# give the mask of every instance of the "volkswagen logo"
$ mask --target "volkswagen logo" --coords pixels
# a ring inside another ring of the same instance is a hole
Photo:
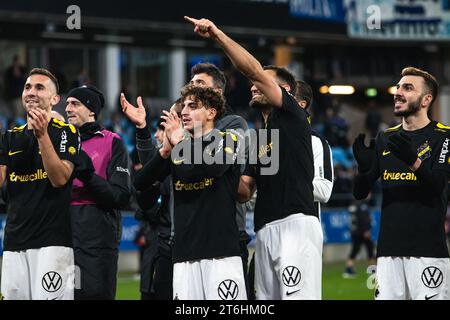
[[[42,286],[46,291],[51,293],[55,292],[61,288],[62,284],[62,278],[57,272],[51,271],[45,274],[42,279]]]
[[[429,288],[436,288],[440,286],[442,284],[443,280],[443,274],[439,268],[432,266],[425,268],[422,274],[421,279],[424,285]]]
[[[232,280],[228,279],[223,281],[219,284],[218,290],[218,294],[221,300],[234,300],[238,297],[239,289],[237,283]]]
[[[287,266],[283,271],[282,276],[282,280],[285,285],[289,287],[292,287],[298,285],[301,279],[301,273],[299,269],[294,266]]]

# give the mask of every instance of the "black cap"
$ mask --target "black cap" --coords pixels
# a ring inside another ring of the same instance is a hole
[[[104,106],[104,98],[103,94],[100,90],[95,87],[91,85],[84,85],[77,88],[72,89],[68,94],[67,98],[72,97],[78,99],[82,103],[90,110],[96,114],[96,119],[101,110]]]

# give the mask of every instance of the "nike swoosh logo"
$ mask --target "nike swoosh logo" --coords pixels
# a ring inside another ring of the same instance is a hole
[[[288,296],[289,296],[301,290],[299,289],[300,290],[290,291],[292,292],[287,291],[286,294]]]
[[[174,159],[173,162],[175,165],[179,165],[183,163],[185,160],[186,159]]]
[[[19,153],[23,152],[23,150],[18,150],[20,151],[14,151],[16,152],[9,151],[8,155],[11,156],[15,155]]]
[[[383,151],[382,155],[385,156],[389,155],[391,152],[389,151],[385,151],[387,150]]]
[[[425,300],[429,300],[438,295],[439,294],[435,294],[430,296],[426,295],[425,297]]]

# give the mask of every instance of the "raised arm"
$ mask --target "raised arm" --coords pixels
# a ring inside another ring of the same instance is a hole
[[[27,119],[32,126],[40,148],[44,168],[53,187],[58,188],[63,187],[70,179],[74,169],[74,164],[68,160],[62,160],[56,151],[50,138],[47,130],[49,123],[47,114],[42,109],[33,109],[29,111],[30,117]],[[67,133],[68,139],[66,151],[71,145],[78,153],[78,139],[70,139],[71,134]]]
[[[245,49],[216,27],[214,23],[207,19],[200,19],[200,20],[185,16],[185,19],[194,25],[194,32],[205,38],[210,38],[217,42],[222,48],[231,61],[238,70],[247,77],[268,100],[270,104],[276,107],[282,107],[282,92],[279,86],[263,69],[262,65]]]

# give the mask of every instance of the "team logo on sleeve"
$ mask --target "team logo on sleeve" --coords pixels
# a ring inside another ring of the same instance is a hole
[[[423,144],[417,149],[418,153],[418,157],[423,161],[426,159],[431,157],[431,152],[432,150],[427,140],[424,144]]]
[[[442,284],[443,280],[443,274],[442,272],[439,268],[432,266],[425,268],[422,274],[421,279],[424,285],[429,288],[436,288],[440,286]]]
[[[238,297],[239,289],[237,283],[232,280],[228,279],[221,282],[218,287],[218,294],[221,300],[234,300]]]
[[[76,154],[76,148],[72,146],[70,146],[68,150],[69,154],[74,155]]]

